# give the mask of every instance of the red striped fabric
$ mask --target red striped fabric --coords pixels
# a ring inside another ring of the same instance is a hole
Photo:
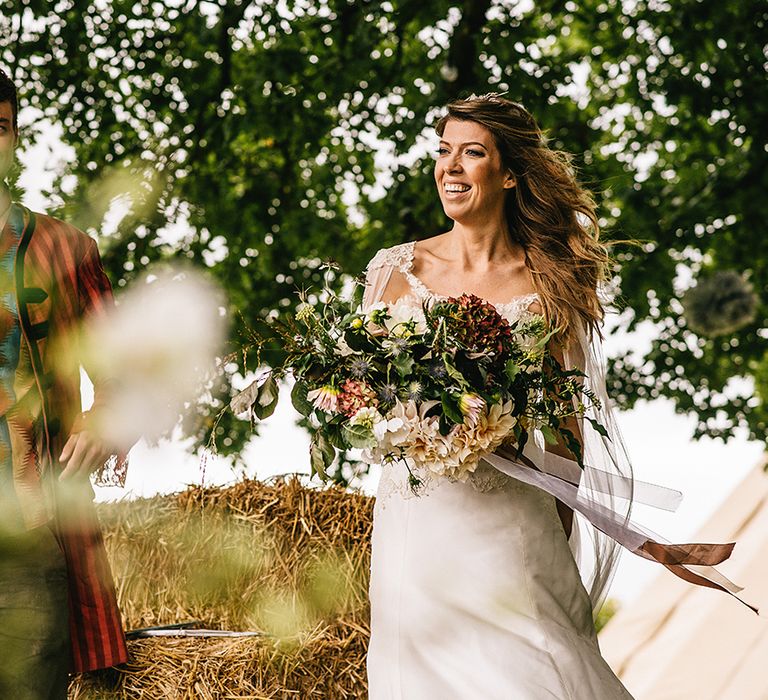
[[[76,352],[68,352],[76,347],[78,327],[85,317],[106,312],[113,303],[111,287],[102,267],[95,241],[70,225],[48,216],[37,214],[35,229],[25,248],[20,247],[16,270],[23,269],[23,286],[17,281],[18,304],[26,303],[28,322],[25,337],[30,347],[36,378],[45,391],[44,411],[48,442],[47,461],[56,474],[59,468],[56,459],[80,414],[80,377]],[[92,502],[93,493],[88,485],[87,491],[75,506],[67,502],[67,512],[54,512],[54,526],[67,561],[69,586],[70,626],[73,654],[72,669],[79,672],[112,666],[127,661],[127,650],[114,587],[101,532]],[[43,289],[48,297],[34,302],[25,301],[28,289]],[[104,388],[100,378],[93,376],[96,405],[101,402]],[[73,357],[72,361],[62,367],[60,357]],[[56,365],[49,354],[56,354]]]

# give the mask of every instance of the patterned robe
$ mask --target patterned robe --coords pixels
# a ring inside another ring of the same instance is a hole
[[[78,348],[78,329],[85,318],[106,313],[113,303],[111,286],[103,270],[95,241],[66,223],[13,204],[8,222],[23,222],[14,268],[14,285],[21,332],[21,352],[27,356],[35,398],[34,410],[10,411],[8,417],[16,491],[28,528],[49,522],[64,552],[67,565],[73,671],[78,672],[111,666],[127,661],[127,651],[112,578],[97,517],[93,505],[93,491],[86,480],[63,500],[56,481],[61,468],[57,458],[71,433],[80,429],[89,414],[81,414]],[[103,404],[110,382],[104,378],[90,376],[94,383],[94,411]],[[26,378],[20,377],[18,382],[31,381],[28,368]]]

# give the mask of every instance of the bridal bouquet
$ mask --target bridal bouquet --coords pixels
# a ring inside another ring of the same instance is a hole
[[[490,304],[470,294],[422,305],[408,298],[391,304],[377,302],[365,310],[352,300],[344,300],[325,290],[324,301],[316,307],[304,302],[289,320],[271,324],[286,354],[285,360],[232,400],[235,413],[250,412],[253,419],[262,419],[273,413],[278,397],[278,381],[289,372],[295,380],[291,396],[294,407],[309,420],[312,434],[310,453],[312,472],[324,477],[338,450],[361,449],[361,460],[368,463],[402,462],[408,468],[412,486],[419,486],[415,472],[423,470],[463,482],[476,468],[481,458],[503,444],[522,449],[533,430],[540,430],[547,441],[554,442],[561,438],[581,463],[579,442],[562,424],[567,416],[585,412],[584,400],[597,401],[580,386],[578,370],[564,371],[548,352],[548,342],[554,333],[539,316],[510,323]]]

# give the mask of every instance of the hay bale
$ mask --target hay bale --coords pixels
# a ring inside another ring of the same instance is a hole
[[[335,487],[322,490],[306,489],[296,477],[267,483],[247,479],[227,488],[193,487],[177,495],[100,506],[100,514],[127,629],[198,620],[207,628],[260,631],[264,637],[228,639],[142,639],[129,642],[132,662],[117,674],[85,674],[71,683],[70,698],[79,700],[109,698],[360,698],[366,695],[364,658],[368,637],[368,584],[373,499]]]

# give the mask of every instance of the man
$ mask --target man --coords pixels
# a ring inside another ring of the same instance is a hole
[[[6,181],[18,141],[17,96],[13,82],[0,70],[0,368],[0,698],[66,698],[69,673],[108,667],[126,661],[127,653],[111,575],[93,505],[89,474],[106,463],[119,477],[123,467],[93,429],[93,418],[103,407],[109,382],[94,376],[95,408],[81,415],[77,334],[84,319],[106,313],[112,304],[111,288],[103,270],[94,240],[60,220],[34,213],[12,200]]]

